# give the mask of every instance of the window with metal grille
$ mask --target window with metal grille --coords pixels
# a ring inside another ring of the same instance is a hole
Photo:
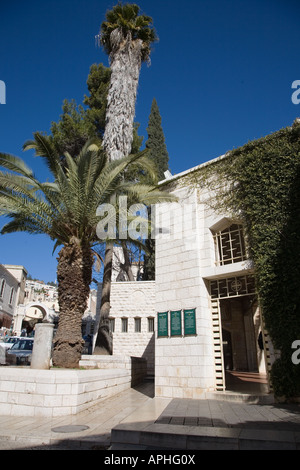
[[[238,297],[247,295],[251,295],[255,294],[255,282],[254,277],[250,275],[244,276],[218,279],[210,281],[210,293],[212,299],[218,299],[232,297]]]
[[[217,265],[223,265],[230,264],[242,261],[247,259],[246,247],[245,245],[244,234],[242,225],[232,224],[232,225],[221,231],[215,233],[214,236],[216,251]]]

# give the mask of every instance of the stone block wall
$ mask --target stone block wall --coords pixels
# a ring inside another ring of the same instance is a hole
[[[212,326],[210,300],[206,284],[201,274],[203,267],[211,263],[209,248],[205,249],[205,211],[203,206],[198,200],[197,190],[191,193],[181,189],[174,192],[180,199],[181,208],[174,206],[175,211],[173,217],[171,204],[163,204],[158,207],[156,217],[157,229],[159,233],[156,240],[156,312],[196,308],[196,335],[191,336],[156,338],[155,353],[155,396],[190,398],[199,398],[206,391],[214,390],[215,384]]]
[[[25,368],[10,368],[2,369],[0,381],[0,411],[1,415],[18,416],[40,416],[51,417],[76,414],[108,397],[118,394],[131,387],[131,369],[116,369],[70,370],[64,369],[36,370]]]
[[[179,336],[155,337],[155,396],[170,397],[197,398],[208,392],[225,387],[224,364],[222,349],[222,323],[219,317],[219,299],[212,300],[210,294],[210,281],[253,274],[253,263],[247,259],[222,265],[218,261],[218,253],[213,234],[233,224],[230,214],[221,213],[215,209],[214,192],[202,191],[197,188],[189,188],[178,180],[167,182],[169,190],[179,198],[177,203],[166,203],[158,205],[156,209],[156,312],[168,312],[175,310],[196,309],[196,335],[183,335]],[[246,347],[240,352],[241,360],[246,354],[254,353],[249,346],[249,339]],[[240,363],[239,367],[246,367]]]
[[[133,386],[143,381],[147,375],[147,360],[143,358],[138,357],[101,355],[83,355],[79,366],[88,369],[93,369],[97,368],[102,369],[107,369],[111,370],[118,369],[122,370],[123,369],[130,373],[131,379],[131,385]]]
[[[111,292],[111,301],[110,318],[114,320],[113,345],[113,355],[119,356],[121,355],[139,357],[147,360],[147,369],[149,374],[154,374],[154,332],[149,330],[149,323],[148,319],[152,319],[155,327],[155,281],[144,281],[138,282],[134,282],[113,282]],[[127,319],[127,331],[122,331],[122,319]],[[136,326],[135,319],[140,319],[140,331],[136,331]]]

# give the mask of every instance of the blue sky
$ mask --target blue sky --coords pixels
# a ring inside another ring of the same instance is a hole
[[[292,82],[300,79],[299,51],[300,37],[299,21],[300,5],[299,0],[191,0],[184,2],[176,0],[139,0],[138,4],[144,13],[152,16],[159,37],[151,56],[151,66],[142,65],[136,108],[136,121],[141,124],[139,133],[147,139],[146,129],[153,96],[157,101],[161,114],[172,174],[177,173],[216,157],[233,148],[292,124],[293,120],[300,115],[300,106],[292,103]],[[73,98],[80,104],[87,92],[86,81],[92,63],[102,63],[108,67],[108,59],[105,53],[95,45],[95,37],[106,13],[117,1],[103,0],[3,0],[1,6],[0,79],[6,83],[6,105],[0,104],[0,151],[22,156],[41,179],[47,179],[47,172],[41,161],[30,152],[22,153],[22,145],[36,131],[49,131],[51,122],[59,119],[63,100]],[[0,262],[7,264],[23,264],[32,276],[48,281],[56,279],[56,255],[52,256],[53,243],[45,237],[21,234],[0,236]]]

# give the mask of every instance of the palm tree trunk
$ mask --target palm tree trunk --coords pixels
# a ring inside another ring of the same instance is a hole
[[[54,348],[52,358],[54,366],[69,368],[78,368],[84,342],[82,338],[82,333],[81,329],[82,321],[82,317],[87,307],[87,300],[89,295],[90,285],[92,278],[93,255],[89,246],[82,247],[77,240],[72,239],[69,244],[64,246],[59,252],[57,273],[58,285],[59,320],[58,329],[54,339]]]
[[[110,55],[110,59],[111,77],[107,100],[106,118],[105,131],[103,139],[103,147],[111,160],[116,160],[130,154],[133,135],[133,123],[134,119],[137,90],[141,65],[141,55],[142,41],[138,40],[132,41],[129,33],[127,39],[120,44]],[[117,33],[117,30],[111,34]]]

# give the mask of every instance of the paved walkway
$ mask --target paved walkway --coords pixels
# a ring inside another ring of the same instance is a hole
[[[153,382],[145,382],[141,386],[128,390],[117,396],[105,400],[100,404],[74,416],[61,417],[49,419],[45,418],[15,417],[0,416],[0,449],[27,449],[33,450],[66,449],[70,448],[102,450],[181,449],[241,449],[245,448],[258,449],[262,448],[291,449],[300,448],[300,405],[259,404],[236,402],[233,395],[200,400],[182,399],[153,398]]]
[[[265,395],[251,395],[228,392],[224,394],[211,394],[211,398],[198,400],[190,399],[179,399],[155,398],[145,404],[142,410],[137,410],[112,430],[111,450],[148,449],[217,450],[237,450],[246,449],[250,450],[271,449],[291,450],[300,449],[300,405],[294,404],[287,405],[271,403]]]
[[[106,449],[110,446],[111,429],[121,422],[133,412],[140,408],[147,402],[152,400],[153,394],[153,383],[145,383],[138,387],[130,389],[114,397],[108,398],[102,401],[99,405],[95,405],[83,412],[73,415],[54,418],[13,417],[7,416],[0,416],[0,450],[9,449],[18,449],[35,450],[56,448],[65,449],[71,448],[82,449],[92,449],[99,450]]]

